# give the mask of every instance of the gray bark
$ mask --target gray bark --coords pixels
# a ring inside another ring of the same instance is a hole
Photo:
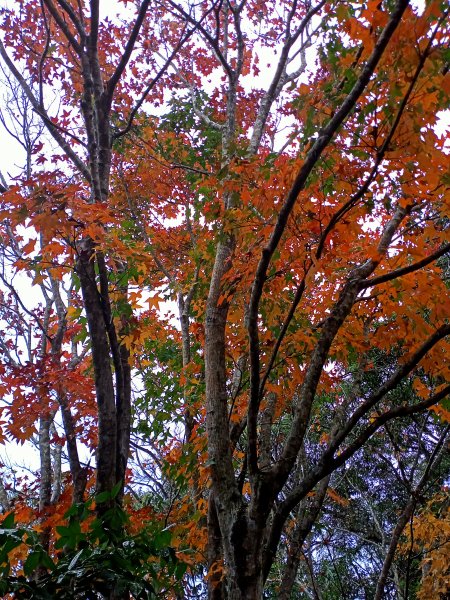
[[[0,476],[0,504],[2,511],[3,512],[9,510],[11,506],[10,500],[9,499],[4,485],[2,476]]]

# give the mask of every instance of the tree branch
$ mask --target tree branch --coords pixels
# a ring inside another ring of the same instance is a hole
[[[423,259],[405,267],[400,268],[385,274],[367,280],[361,283],[361,288],[365,289],[390,281],[416,271],[430,264],[446,254],[450,251],[450,243],[447,243],[434,253]]]
[[[441,449],[442,449],[450,431],[450,424],[445,429],[434,448],[420,481],[410,493],[410,498],[400,516],[392,534],[391,539],[377,584],[374,600],[382,600],[384,595],[384,590],[390,569],[392,565],[400,537],[406,525],[413,515],[416,507],[419,495],[428,481],[431,470],[439,463],[442,456]]]
[[[113,138],[114,140],[118,139],[126,134],[131,130],[132,124],[137,113],[139,111],[148,95],[165,73],[178,53],[181,47],[194,32],[197,27],[193,27],[192,29],[187,31],[187,33],[183,36],[181,38],[164,64],[152,80],[147,86],[139,99],[131,111],[126,125],[124,128],[114,133]]]
[[[80,20],[70,4],[65,0],[58,0],[58,3],[68,15],[77,30],[81,40],[83,45],[86,37],[86,32],[84,28],[83,22]],[[41,0],[44,2],[47,0]]]
[[[91,183],[91,176],[88,168],[73,150],[69,144],[60,133],[57,126],[52,122],[46,111],[37,100],[28,84],[8,55],[2,41],[0,39],[0,54],[7,66],[22,88],[37,114],[42,118],[47,129],[51,135],[87,182]]]
[[[428,399],[411,406],[403,406],[392,409],[381,415],[358,437],[356,441],[343,452],[333,459],[327,450],[317,462],[315,467],[289,495],[278,506],[274,515],[266,548],[265,562],[268,564],[274,558],[285,522],[290,512],[314,487],[320,480],[343,464],[361,448],[376,431],[389,421],[395,418],[407,416],[424,411],[444,399],[450,392],[450,385],[446,385],[440,392],[433,395]]]
[[[262,255],[257,268],[251,292],[248,315],[248,331],[250,347],[251,378],[250,395],[248,414],[249,448],[249,469],[257,471],[256,432],[256,419],[259,407],[260,373],[259,339],[258,322],[259,305],[266,279],[269,265],[286,227],[290,215],[299,194],[322,153],[350,112],[369,82],[377,66],[409,3],[408,0],[399,0],[387,24],[381,34],[372,53],[355,84],[338,110],[324,129],[307,154],[304,162],[280,210],[278,218],[266,247],[262,250]]]
[[[63,33],[70,44],[78,55],[81,56],[83,49],[82,45],[78,42],[70,30],[65,20],[61,16],[59,12],[54,4],[52,0],[43,0],[45,5]],[[60,0],[58,0],[60,3],[61,4]]]
[[[111,102],[115,88],[123,73],[128,63],[134,48],[146,15],[150,0],[143,0],[142,4],[140,5],[139,10],[130,35],[121,58],[113,74],[106,85],[106,95]]]

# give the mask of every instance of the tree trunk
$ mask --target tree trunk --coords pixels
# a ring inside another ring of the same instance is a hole
[[[79,277],[85,306],[91,342],[98,413],[97,479],[96,486],[97,493],[111,490],[116,482],[117,444],[117,428],[115,396],[110,358],[110,349],[105,324],[104,313],[102,307],[100,295],[96,282],[96,275],[94,265],[94,248],[91,240],[86,239],[79,244],[76,271]]]
[[[75,427],[74,421],[65,395],[62,392],[58,397],[64,430],[66,436],[67,450],[70,470],[72,478],[73,486],[72,500],[74,504],[82,503],[87,480],[87,471],[80,465],[77,443]]]

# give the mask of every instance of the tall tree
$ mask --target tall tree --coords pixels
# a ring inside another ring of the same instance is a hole
[[[280,541],[289,538],[299,551],[305,544],[338,471],[375,437],[434,407],[447,420],[449,310],[442,258],[448,254],[448,147],[436,124],[449,105],[448,41],[450,36],[448,3],[432,0],[419,9],[406,0],[353,2],[246,1],[178,2],[172,0],[125,2],[118,15],[103,15],[100,0],[26,0],[3,13],[0,55],[53,140],[36,146],[33,173],[4,194],[5,239],[13,247],[24,225],[40,242],[20,248],[12,266],[33,274],[34,283],[43,287],[46,320],[40,349],[32,345],[41,378],[30,388],[45,401],[39,407],[42,465],[49,465],[50,431],[57,412],[61,413],[75,500],[84,498],[87,474],[76,455],[80,425],[73,413],[76,392],[66,381],[75,371],[91,429],[90,446],[95,449],[95,485],[98,517],[105,518],[123,503],[125,483],[139,496],[132,474],[147,475],[160,495],[165,524],[176,524],[173,544],[207,558],[208,598],[234,600],[262,598],[280,554]],[[24,425],[14,408],[23,405],[25,366],[18,364],[13,386],[16,396],[7,410],[10,436]],[[298,566],[286,559],[286,573],[278,592],[286,596]],[[391,560],[389,547],[378,585],[382,590]],[[393,358],[380,375],[376,357],[388,354]],[[350,372],[354,381],[376,381],[344,391]],[[58,90],[60,104],[49,104],[48,87]],[[397,398],[406,383],[416,394]],[[427,480],[410,482],[418,494]],[[416,508],[415,500],[405,512],[408,521]],[[134,451],[131,476],[127,468],[132,447]]]

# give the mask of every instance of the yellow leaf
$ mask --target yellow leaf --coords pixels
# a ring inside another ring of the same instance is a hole
[[[159,310],[159,306],[162,301],[163,303],[163,299],[160,296],[156,295],[149,297],[148,301],[149,309],[154,308],[157,310]]]
[[[348,17],[348,9],[343,2],[337,5],[336,14],[337,19],[340,23],[344,22]]]
[[[41,273],[37,273],[34,278],[32,282],[33,285],[38,285],[42,284],[45,280],[45,276]]]

